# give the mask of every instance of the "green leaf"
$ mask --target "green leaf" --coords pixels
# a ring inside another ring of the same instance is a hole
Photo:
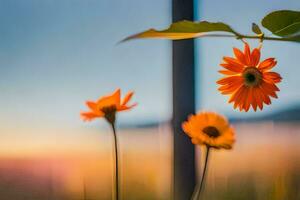
[[[260,28],[257,24],[253,23],[252,24],[252,31],[258,35],[261,35],[262,33],[261,29]]]
[[[283,37],[299,35],[300,33],[300,12],[298,11],[284,10],[278,10],[280,11],[275,11],[270,13],[266,16],[263,18],[262,23],[263,26],[270,31],[275,35]]]
[[[213,23],[205,21],[198,22],[194,22],[185,20],[173,23],[170,27],[164,30],[158,31],[160,30],[150,29],[149,30],[133,35],[132,35],[124,39],[123,41],[140,38],[159,38],[175,40],[186,39],[194,38],[209,35],[208,32],[225,32],[230,33],[238,37],[240,34],[233,30],[230,26],[226,24],[221,22]]]

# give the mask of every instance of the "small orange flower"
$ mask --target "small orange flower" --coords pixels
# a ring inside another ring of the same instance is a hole
[[[128,110],[137,105],[136,104],[136,103],[129,106],[127,104],[130,100],[134,93],[133,92],[129,92],[125,97],[121,104],[121,93],[120,89],[118,89],[111,95],[105,96],[100,98],[99,100],[95,102],[91,101],[87,101],[86,104],[90,109],[90,111],[88,112],[82,112],[81,115],[84,121],[90,121],[96,118],[100,118],[103,117],[109,121],[107,122],[114,123],[115,119],[115,113],[119,111],[123,111]]]
[[[191,137],[192,144],[207,145],[207,147],[231,149],[235,140],[235,136],[233,128],[230,125],[226,118],[216,113],[212,112],[201,112],[197,114],[189,116],[187,121],[182,123],[182,127],[184,131],[187,135]]]
[[[272,103],[270,97],[277,98],[276,92],[280,90],[275,84],[281,82],[281,77],[279,73],[269,71],[278,63],[274,58],[269,58],[259,63],[261,53],[259,48],[254,48],[251,53],[249,45],[245,43],[244,53],[237,48],[233,48],[234,53],[236,58],[228,57],[223,57],[224,63],[220,64],[226,70],[219,70],[220,73],[227,76],[216,82],[221,85],[218,90],[225,95],[231,95],[229,102],[230,103],[234,102],[234,108],[239,107],[240,111],[244,110],[247,112],[251,105],[256,112],[258,106],[262,111],[263,107],[263,103],[268,105]]]

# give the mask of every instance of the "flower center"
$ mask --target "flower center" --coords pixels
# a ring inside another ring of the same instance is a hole
[[[255,67],[248,67],[243,71],[242,75],[244,79],[244,84],[247,86],[256,86],[260,84],[262,79],[262,73]]]
[[[113,124],[115,121],[115,115],[117,110],[115,105],[111,105],[113,106],[107,106],[100,109],[104,114],[105,119],[110,123]]]
[[[215,138],[220,136],[220,133],[217,128],[216,128],[212,126],[209,126],[205,127],[202,131],[210,137]]]

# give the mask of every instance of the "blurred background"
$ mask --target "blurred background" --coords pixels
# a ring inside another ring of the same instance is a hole
[[[129,112],[119,113],[118,120],[121,154],[121,196],[125,199],[172,199],[172,162],[173,158],[172,129],[169,123],[172,116],[172,83],[171,42],[164,40],[139,40],[121,44],[116,44],[128,35],[151,28],[163,29],[171,23],[172,0],[155,0],[149,1],[129,0],[66,0],[56,1],[48,0],[40,1],[0,0],[0,106],[0,199],[19,200],[39,200],[43,199],[56,200],[85,200],[110,199],[114,188],[112,136],[109,127],[103,119],[88,123],[82,122],[78,114],[86,109],[85,100],[94,100],[120,87],[124,93],[130,90],[135,91],[134,102],[138,102],[138,106]],[[300,200],[300,103],[300,93],[297,80],[299,44],[278,42],[263,42],[262,57],[277,57],[278,65],[273,69],[282,75],[283,81],[280,85],[279,99],[273,100],[271,106],[266,106],[263,111],[243,113],[233,109],[231,104],[227,104],[227,97],[222,96],[217,90],[216,80],[221,77],[217,72],[223,55],[232,56],[232,46],[242,48],[243,44],[237,40],[216,38],[196,39],[196,82],[197,110],[203,109],[216,111],[227,115],[234,124],[237,134],[237,143],[232,151],[216,151],[211,154],[210,166],[205,194],[207,199],[286,200]],[[300,10],[300,2],[296,0],[275,0],[271,2],[266,0],[240,1],[195,0],[195,16],[196,20],[222,21],[232,25],[238,32],[251,33],[251,22],[259,23],[261,18],[271,11],[281,9]],[[257,45],[257,41],[249,41],[252,46]]]

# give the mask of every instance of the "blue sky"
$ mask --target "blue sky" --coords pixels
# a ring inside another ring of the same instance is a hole
[[[111,92],[120,87],[126,92],[133,89],[136,93],[134,100],[138,102],[139,106],[131,112],[120,115],[120,121],[131,121],[153,119],[164,119],[169,117],[171,110],[171,59],[170,41],[142,41],[124,44],[116,45],[123,38],[133,33],[144,30],[149,27],[165,27],[171,22],[170,1],[113,1],[109,0],[93,1],[69,0],[57,1],[41,1],[29,0],[25,1],[0,1],[1,42],[0,49],[0,68],[1,112],[0,117],[2,126],[12,125],[27,126],[71,126],[83,124],[79,118],[79,112],[86,109],[84,102],[88,99],[96,99],[100,96]]]
[[[83,101],[96,99],[101,95],[108,93],[119,87],[126,91],[133,90],[137,93],[134,99],[140,105],[130,112],[121,114],[120,121],[131,123],[143,122],[149,120],[165,120],[171,116],[171,42],[164,40],[140,40],[117,45],[115,44],[128,35],[145,30],[151,27],[161,29],[167,27],[171,21],[171,0],[153,0],[149,1],[131,0],[91,0],[87,1],[77,0],[45,1],[29,0],[25,1],[11,0],[1,0],[0,5],[0,86],[1,96],[0,101],[1,109],[0,118],[2,127],[27,126],[47,127],[82,126],[82,122],[79,118],[79,112],[86,109]],[[221,96],[217,91],[215,82],[220,76],[217,71],[223,55],[232,55],[232,46],[242,47],[242,43],[234,40],[209,38],[197,40],[199,58],[197,62],[197,103],[198,107],[216,110],[227,114],[245,117],[247,115],[233,110],[231,105],[226,103],[227,97]],[[277,9],[300,9],[300,2],[296,0],[250,1],[226,0],[228,1],[204,0],[198,4],[197,18],[210,21],[223,21],[229,23],[237,30],[244,33],[250,32],[251,23],[257,21],[270,11]],[[284,80],[280,87],[279,99],[274,101],[272,106],[266,107],[264,111],[255,114],[264,114],[299,102],[300,97],[297,79],[294,74],[300,73],[298,65],[299,44],[265,42],[263,49],[263,57],[276,57],[279,65],[275,69],[282,74]],[[253,45],[257,44],[254,40]]]

